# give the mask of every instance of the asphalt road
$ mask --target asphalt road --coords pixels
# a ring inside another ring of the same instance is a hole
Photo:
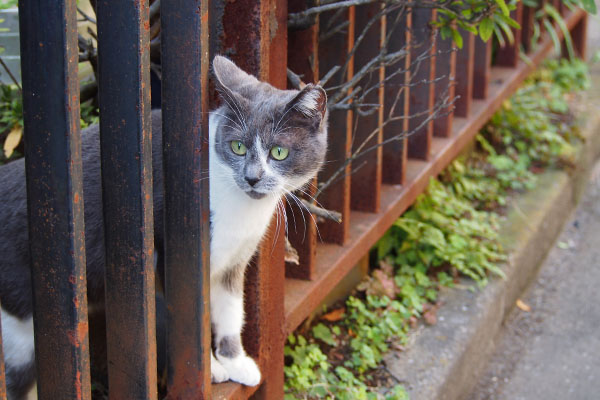
[[[600,163],[595,167],[585,193],[576,211],[540,270],[540,274],[521,299],[523,303],[512,312],[507,319],[503,332],[497,340],[496,350],[482,378],[468,400],[500,399],[520,400],[600,400]]]

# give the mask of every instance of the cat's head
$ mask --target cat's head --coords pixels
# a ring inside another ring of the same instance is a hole
[[[314,177],[323,164],[326,152],[327,140],[327,101],[325,92],[322,87],[309,84],[301,90],[280,90],[246,73],[225,57],[217,56],[213,62],[213,71],[222,101],[222,106],[214,112],[218,122],[214,145],[216,154],[220,161],[230,167],[236,184],[251,198],[258,199],[273,194],[280,195],[288,191],[299,189]]]

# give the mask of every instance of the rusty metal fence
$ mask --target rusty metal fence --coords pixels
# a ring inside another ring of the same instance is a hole
[[[240,67],[279,88],[287,87],[286,67],[302,74],[305,81],[317,81],[322,72],[345,59],[371,4],[345,10],[348,30],[328,41],[319,41],[319,26],[287,32],[287,11],[300,11],[306,4],[300,0],[239,0],[235,1],[163,0],[161,6],[162,87],[165,227],[153,227],[153,197],[149,65],[149,1],[97,1],[103,199],[105,222],[108,379],[111,399],[156,399],[158,395],[154,254],[154,228],[165,230],[165,293],[167,306],[166,375],[168,399],[204,399],[283,398],[283,346],[287,337],[320,303],[425,188],[430,177],[439,173],[465,146],[501,104],[552,49],[552,40],[543,34],[537,46],[530,47],[534,11],[519,4],[513,15],[523,28],[515,31],[516,43],[498,50],[492,66],[492,45],[468,34],[463,49],[443,57],[432,57],[417,73],[433,82],[406,90],[402,105],[404,112],[426,111],[449,79],[431,80],[437,76],[454,76],[453,95],[460,95],[455,110],[427,124],[412,136],[369,152],[367,166],[354,174],[346,174],[320,197],[325,208],[341,211],[344,222],[320,221],[321,243],[313,224],[300,236],[290,232],[290,240],[300,255],[301,265],[285,268],[283,235],[276,235],[274,223],[246,279],[246,324],[243,343],[249,354],[256,358],[263,374],[262,384],[254,388],[231,383],[210,384],[209,253],[208,179],[200,179],[208,167],[209,61],[214,54],[228,54]],[[76,0],[23,0],[19,3],[30,240],[33,275],[34,315],[38,393],[40,399],[91,399],[91,395],[80,130]],[[351,153],[353,134],[351,111],[334,111],[330,117],[330,160],[343,160]],[[428,41],[433,10],[414,10],[403,23],[413,28],[393,37],[399,43],[409,43],[409,33]],[[407,119],[381,128],[382,113],[360,121],[357,137],[380,127],[375,144],[420,122]],[[585,53],[586,13],[560,8],[579,56]],[[365,39],[376,50],[386,23],[379,23]],[[353,68],[371,55],[358,52],[349,60],[346,79],[351,79]],[[451,49],[451,43],[438,38],[431,51]],[[385,86],[374,99],[387,108]],[[0,397],[5,397],[3,365],[0,361]],[[323,177],[338,167],[340,161],[329,163]],[[520,43],[528,53],[526,62],[519,58]],[[394,78],[404,83],[411,71]],[[325,24],[329,15],[323,13],[319,23]]]

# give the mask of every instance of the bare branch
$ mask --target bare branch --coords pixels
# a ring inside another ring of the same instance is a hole
[[[77,7],[77,10],[80,15],[86,20],[94,24],[97,24],[96,20],[84,12],[81,8]]]
[[[320,217],[324,218],[340,223],[342,222],[342,214],[336,211],[333,211],[322,208],[300,197],[300,201],[303,207],[304,207],[310,212]]]
[[[18,81],[9,68],[5,63],[1,57],[0,58],[0,63],[5,70],[8,74],[15,85],[16,85],[20,92],[22,92],[22,89]]]

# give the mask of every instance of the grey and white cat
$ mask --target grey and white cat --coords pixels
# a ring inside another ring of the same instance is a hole
[[[212,382],[231,380],[247,385],[257,385],[261,378],[257,364],[244,352],[240,337],[244,325],[243,284],[245,269],[261,241],[284,193],[302,188],[316,175],[324,161],[327,143],[327,117],[325,92],[320,86],[308,85],[303,90],[279,90],[247,74],[226,58],[218,56],[213,60],[213,71],[223,105],[211,113],[209,118],[211,233],[210,298],[214,353],[211,357]],[[9,399],[22,399],[35,382],[30,263],[28,237],[24,161],[19,159],[0,168],[0,300],[2,307],[2,334]],[[85,212],[86,258],[89,303],[102,305],[104,290],[104,255],[99,134],[98,126],[94,126],[82,131],[82,148]],[[152,115],[155,239],[159,261],[158,270],[162,271],[163,189],[161,115],[156,110]]]

